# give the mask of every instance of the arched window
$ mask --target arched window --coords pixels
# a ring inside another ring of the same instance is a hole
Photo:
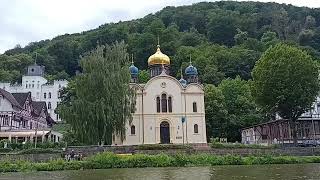
[[[197,112],[197,106],[196,102],[193,102],[193,112]]]
[[[160,97],[157,97],[156,100],[157,112],[160,113]]]
[[[161,97],[161,106],[162,112],[167,112],[167,95],[166,94],[162,94]]]
[[[48,109],[51,109],[51,102],[48,102]]]
[[[198,132],[198,125],[196,124],[194,124],[194,133],[197,134]]]
[[[172,112],[172,98],[170,95],[168,98],[168,108],[169,112]]]
[[[135,126],[133,124],[131,127],[131,135],[135,135]]]
[[[46,99],[46,93],[44,93],[44,99]]]
[[[51,97],[51,92],[49,92],[49,100]]]

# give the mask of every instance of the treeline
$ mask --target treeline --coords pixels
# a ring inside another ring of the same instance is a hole
[[[98,45],[111,44],[117,41],[124,41],[127,45],[128,53],[134,54],[135,64],[139,69],[147,69],[147,58],[156,51],[157,36],[159,36],[162,51],[171,58],[171,63],[172,76],[180,77],[180,67],[184,68],[188,65],[190,54],[194,65],[199,69],[200,81],[206,85],[206,114],[209,137],[227,137],[232,141],[240,140],[240,134],[239,129],[268,119],[265,112],[261,112],[259,107],[255,103],[250,91],[251,72],[256,62],[269,47],[282,42],[301,48],[308,52],[316,62],[320,60],[320,9],[314,9],[274,3],[218,1],[198,3],[190,6],[168,7],[154,14],[150,14],[140,19],[129,21],[102,25],[97,29],[75,34],[67,34],[59,36],[51,40],[45,40],[31,43],[22,49],[19,45],[0,56],[0,81],[8,81],[15,82],[19,80],[27,65],[33,63],[35,58],[37,63],[46,67],[47,78],[51,79],[72,78],[78,71],[82,71],[79,62],[81,55],[94,49]],[[146,71],[142,71],[143,81],[146,81]]]
[[[202,82],[217,84],[223,79],[229,77],[234,78],[238,75],[243,79],[251,79],[250,73],[255,62],[266,48],[277,41],[286,41],[308,50],[316,59],[320,59],[320,9],[312,9],[272,3],[246,2],[204,2],[189,6],[173,7],[167,7],[157,13],[148,15],[143,18],[124,22],[105,24],[96,29],[76,34],[67,34],[59,36],[51,40],[45,40],[31,43],[22,49],[19,45],[0,56],[0,80],[15,81],[19,79],[27,64],[31,64],[37,55],[37,63],[46,66],[46,73],[54,78],[66,78],[75,75],[77,70],[81,71],[79,64],[80,55],[93,49],[99,44],[109,44],[123,40],[127,43],[129,52],[134,54],[136,65],[141,69],[147,69],[147,59],[155,50],[157,36],[159,35],[162,50],[171,57],[173,65],[173,76],[177,75],[181,66],[185,67],[189,59],[190,54],[200,73]]]

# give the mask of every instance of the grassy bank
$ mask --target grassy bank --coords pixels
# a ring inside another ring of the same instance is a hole
[[[258,157],[253,156],[249,157],[243,157],[230,155],[226,156],[217,156],[204,154],[190,155],[182,155],[184,154],[170,156],[165,154],[153,155],[141,155],[121,156],[110,153],[102,153],[86,159],[83,161],[75,161],[67,162],[63,160],[57,160],[46,163],[17,162],[18,163],[4,162],[0,162],[0,172],[8,172],[31,171],[48,171],[69,170],[92,169],[124,168],[158,167],[174,167],[197,166],[233,165],[246,165],[269,164],[287,164],[310,163],[320,163],[320,156],[298,157],[281,156],[277,157],[270,156]]]

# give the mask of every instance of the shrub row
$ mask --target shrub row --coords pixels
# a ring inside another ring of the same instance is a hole
[[[91,169],[123,168],[152,167],[167,167],[202,166],[229,165],[245,165],[268,164],[285,164],[308,163],[320,163],[320,157],[315,156],[301,157],[295,157],[287,156],[277,157],[269,156],[257,157],[253,156],[249,157],[245,157],[229,155],[225,156],[215,156],[206,154],[190,155],[181,154],[173,155],[160,154],[158,155],[144,155],[140,154],[128,156],[124,155],[120,156],[112,153],[101,153],[86,159],[83,161],[73,161],[67,162],[63,160],[57,160],[44,163],[34,163],[22,161],[14,163],[6,162],[0,162],[0,172],[36,171],[47,171],[68,170]]]

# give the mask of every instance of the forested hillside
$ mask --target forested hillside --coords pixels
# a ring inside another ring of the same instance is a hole
[[[65,78],[73,76],[79,68],[78,62],[80,55],[95,48],[97,44],[111,43],[123,40],[128,44],[128,51],[134,54],[136,65],[141,69],[147,69],[147,58],[155,52],[158,34],[160,38],[161,50],[171,57],[173,75],[177,75],[181,66],[186,67],[190,53],[194,63],[198,68],[202,82],[206,83],[219,84],[222,79],[229,77],[234,78],[239,75],[244,80],[250,79],[253,66],[263,52],[271,45],[281,41],[285,41],[305,49],[316,59],[320,59],[320,9],[312,9],[272,3],[244,2],[213,2],[211,3],[200,3],[189,6],[173,7],[167,7],[157,13],[148,15],[140,19],[129,21],[102,25],[96,29],[76,34],[67,34],[59,36],[51,40],[45,40],[38,42],[33,42],[23,48],[18,46],[0,55],[0,81],[18,81],[26,66],[34,61],[37,53],[37,63],[46,66],[46,71],[48,78]]]

